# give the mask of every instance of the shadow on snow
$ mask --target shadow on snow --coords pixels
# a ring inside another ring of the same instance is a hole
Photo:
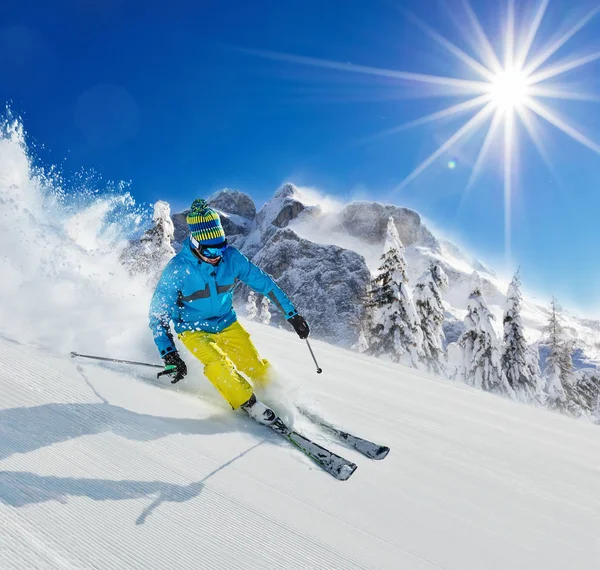
[[[107,403],[53,403],[36,406],[12,408],[0,410],[0,460],[8,457],[15,453],[27,453],[48,446],[83,436],[110,432],[128,439],[138,441],[153,441],[173,434],[196,435],[207,435],[235,430],[234,426],[216,420],[164,417],[142,414]]]
[[[110,432],[127,439],[142,442],[155,440],[175,434],[192,435],[208,435],[237,430],[234,423],[212,419],[171,418],[139,413],[111,404],[99,394],[84,375],[85,380],[102,402],[98,403],[53,403],[36,406],[11,408],[0,410],[0,460],[5,459],[16,453],[27,453],[62,442],[84,436]],[[15,471],[0,471],[0,504],[21,507],[31,504],[55,501],[65,504],[69,496],[87,497],[93,500],[123,500],[154,497],[153,502],[145,508],[137,519],[136,524],[143,524],[151,513],[164,502],[183,502],[193,499],[201,493],[205,481],[264,442],[268,436],[260,426],[245,427],[248,432],[263,435],[262,440],[214,470],[201,480],[187,485],[180,485],[157,481],[138,481],[76,478],[38,475],[34,473]]]
[[[197,497],[201,492],[207,479],[214,475],[261,444],[259,442],[222,465],[197,482],[186,485],[180,485],[156,481],[140,481],[96,479],[43,476],[28,472],[10,471],[0,471],[0,503],[15,507],[21,507],[31,504],[55,501],[65,504],[69,496],[87,497],[95,501],[136,499],[155,496],[153,502],[145,508],[136,520],[137,525],[143,524],[151,513],[164,502],[176,502],[181,503]]]

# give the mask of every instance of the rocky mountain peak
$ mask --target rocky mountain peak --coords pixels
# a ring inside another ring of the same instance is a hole
[[[253,259],[261,268],[273,276],[294,302],[299,310],[309,321],[317,337],[349,348],[356,341],[365,312],[364,299],[371,275],[363,257],[355,252],[336,246],[319,244],[302,238],[289,228],[278,230],[257,253]]]
[[[209,205],[223,213],[237,215],[252,221],[256,216],[256,208],[253,200],[246,194],[238,190],[225,188],[214,193],[208,200]]]
[[[290,183],[286,183],[277,190],[272,199],[267,202],[260,210],[257,215],[257,223],[265,232],[270,225],[280,228],[287,226],[289,222],[297,217],[306,207],[302,202],[297,187]]]
[[[290,183],[284,183],[275,193],[273,198],[290,198],[295,196],[298,197],[299,193],[298,188],[294,184]]]
[[[368,243],[375,244],[383,244],[387,231],[387,225],[389,217],[393,219],[400,238],[404,246],[417,245],[427,247],[436,252],[440,251],[440,245],[438,241],[430,231],[422,222],[420,215],[414,210],[393,205],[386,205],[375,202],[360,201],[351,203],[344,207],[339,215],[340,225],[349,235],[360,238]]]

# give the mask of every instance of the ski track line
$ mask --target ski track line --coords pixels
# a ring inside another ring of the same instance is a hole
[[[12,538],[14,545],[11,551],[25,562],[25,555],[29,556],[31,564],[30,568],[56,568],[64,570],[79,570],[79,566],[76,560],[59,544],[51,547],[52,537],[43,527],[35,527],[30,521],[23,517],[12,517],[8,516],[2,538]],[[5,558],[6,566],[2,566],[3,570],[10,568],[11,558]],[[36,532],[44,536],[48,540],[43,540],[36,536]],[[24,548],[23,541],[28,545]],[[19,564],[16,568],[23,568]],[[36,562],[32,562],[35,556]],[[39,565],[43,562],[44,566]]]

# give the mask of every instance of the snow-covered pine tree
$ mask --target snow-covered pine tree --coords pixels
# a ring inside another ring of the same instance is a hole
[[[571,377],[573,368],[572,361],[572,343],[566,338],[564,330],[560,322],[556,300],[554,298],[551,303],[550,314],[548,323],[544,330],[547,336],[546,343],[548,350],[544,373],[549,408],[567,412],[569,406],[569,399],[566,391],[572,386]]]
[[[443,327],[444,319],[444,309],[442,299],[442,291],[448,287],[448,279],[440,264],[431,263],[430,267],[420,277],[415,287],[414,302],[423,336],[423,360],[425,365],[430,372],[444,375],[446,358],[443,347],[444,335]]]
[[[371,319],[372,327],[369,332],[370,342],[369,353],[378,356],[387,355],[392,361],[400,362],[416,367],[421,365],[423,356],[422,335],[408,282],[406,261],[404,257],[404,248],[400,239],[392,217],[388,219],[387,233],[382,262],[377,274],[372,281],[369,306],[372,312]]]
[[[374,312],[372,300],[372,290],[373,282],[372,280],[367,284],[362,297],[358,300],[365,308],[361,321],[358,324],[358,338],[351,348],[361,353],[367,353],[371,344],[370,336],[374,326],[373,322]]]
[[[574,379],[572,397],[573,397],[575,406],[569,406],[571,412],[575,415],[583,415],[595,423],[600,423],[600,373],[595,369],[586,369],[576,371],[573,375]],[[582,413],[575,413],[578,411]]]
[[[351,346],[351,350],[353,350],[359,353],[363,353],[367,351],[369,347],[367,339],[365,334],[363,330],[361,330],[358,338],[356,342]]]
[[[463,363],[464,359],[462,346],[459,344],[460,336],[457,341],[449,343],[446,347],[446,362],[445,366],[446,370],[446,377],[451,380],[460,380],[464,381],[464,368]]]
[[[264,324],[268,325],[271,321],[270,303],[269,299],[264,295],[261,302],[260,315],[259,320]]]
[[[128,268],[132,274],[147,274],[151,282],[157,281],[165,265],[175,254],[172,244],[174,237],[174,226],[170,216],[170,205],[164,201],[158,201],[154,204],[153,227],[145,231],[141,238],[136,242],[131,242],[121,255],[121,260]]]
[[[545,391],[545,384],[540,367],[540,362],[539,349],[537,343],[528,347],[526,354],[526,362],[530,377],[535,385],[539,386],[540,393],[530,403],[537,405],[544,406],[546,403],[547,395]]]
[[[515,392],[517,399],[523,402],[543,402],[543,389],[541,379],[530,366],[532,364],[528,355],[528,346],[524,334],[524,328],[521,316],[521,304],[522,298],[520,290],[520,277],[517,271],[508,289],[506,304],[503,320],[504,330],[504,342],[501,360],[502,371],[511,387]]]
[[[500,348],[498,339],[493,326],[494,315],[490,312],[482,292],[482,283],[478,274],[474,271],[471,282],[471,292],[468,299],[468,312],[464,319],[465,329],[458,342],[462,350],[462,377],[465,382],[478,388],[495,393],[509,396],[514,398],[514,392],[502,372],[500,364]]]
[[[256,293],[252,290],[250,290],[248,296],[247,301],[245,307],[246,311],[246,315],[248,319],[253,321],[258,319],[258,313],[257,300]]]
[[[174,226],[170,214],[170,205],[164,201],[157,201],[154,205],[154,210],[153,217],[154,227],[144,233],[140,241],[148,254],[148,259],[151,266],[161,271],[167,263],[175,254],[172,244],[174,237]]]

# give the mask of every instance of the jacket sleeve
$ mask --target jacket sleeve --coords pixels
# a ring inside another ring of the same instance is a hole
[[[232,257],[232,265],[235,269],[236,277],[257,292],[267,296],[284,315],[287,320],[298,312],[290,300],[274,281],[272,277],[263,271],[235,248],[230,248]]]
[[[177,304],[180,288],[181,278],[180,274],[181,270],[174,261],[170,261],[165,268],[157,285],[150,304],[149,317],[149,326],[152,331],[155,343],[159,351],[161,357],[176,350],[170,327],[170,322],[177,308]]]

